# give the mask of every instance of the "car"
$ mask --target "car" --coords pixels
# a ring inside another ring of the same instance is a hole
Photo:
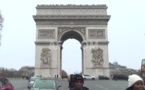
[[[7,78],[1,77],[0,78],[0,90],[14,90],[14,86],[12,84]]]
[[[127,81],[128,80],[128,76],[127,75],[119,74],[115,74],[114,76],[113,74],[112,80],[126,80]]]
[[[98,77],[99,80],[109,80],[110,78],[106,76],[100,75]]]
[[[58,89],[62,86],[61,85],[57,85],[56,81],[55,80],[47,79],[38,79],[40,80],[36,80],[33,85],[32,84],[31,90],[60,90]]]
[[[96,77],[91,75],[85,74],[83,75],[82,75],[85,81],[86,80],[95,80],[96,78]]]
[[[41,77],[33,76],[35,77],[31,77],[28,81],[28,85],[27,88],[30,89],[36,80],[41,79]]]

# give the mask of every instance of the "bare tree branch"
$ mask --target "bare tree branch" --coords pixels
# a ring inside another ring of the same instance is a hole
[[[1,13],[1,10],[0,12],[0,46],[1,44],[1,38],[2,34],[1,34],[3,26],[4,19]]]

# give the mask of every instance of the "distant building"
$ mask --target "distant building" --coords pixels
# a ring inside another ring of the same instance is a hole
[[[125,66],[124,66],[117,64],[114,65],[114,63],[112,64],[113,63],[109,63],[110,69],[110,75],[119,74],[123,74],[127,75],[134,74],[139,74],[139,70],[130,69]]]

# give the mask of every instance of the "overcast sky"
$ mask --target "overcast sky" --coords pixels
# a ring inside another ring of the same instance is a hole
[[[36,8],[35,8],[37,4],[91,4],[106,4],[108,7],[107,13],[112,16],[108,23],[108,27],[109,49],[109,61],[112,62],[117,61],[119,64],[127,66],[129,68],[139,69],[140,67],[141,61],[145,56],[145,5],[145,0],[0,0],[0,9],[2,14],[4,18],[4,27],[2,33],[2,42],[1,40],[2,45],[0,47],[0,67],[12,68],[19,69],[23,66],[34,66],[35,60],[35,43],[34,45],[36,29],[35,23],[32,17],[32,15],[36,15]],[[62,63],[63,69],[67,71],[68,73],[79,72],[81,71],[81,52],[80,48],[81,46],[79,42],[77,40],[73,39],[68,39],[70,40],[65,41],[63,45],[64,49],[63,50],[63,57],[62,55],[63,60]],[[74,66],[73,64],[76,64],[77,62],[78,64]],[[69,63],[67,62],[71,62],[71,64]]]

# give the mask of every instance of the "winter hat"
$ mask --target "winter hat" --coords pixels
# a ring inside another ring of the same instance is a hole
[[[75,75],[74,76],[74,82],[77,82],[75,81],[80,80],[84,82],[84,80],[82,76],[83,75],[77,74]]]
[[[143,83],[143,79],[139,76],[135,74],[131,75],[129,75],[128,84],[128,88],[132,87],[137,81],[142,81]]]

